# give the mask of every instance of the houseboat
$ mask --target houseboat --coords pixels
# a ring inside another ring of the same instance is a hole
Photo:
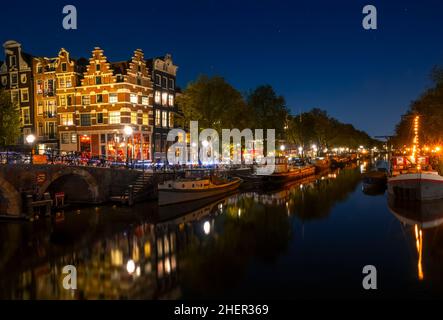
[[[398,199],[423,201],[443,199],[443,177],[433,170],[429,163],[429,157],[425,156],[419,157],[414,161],[410,158],[403,156],[392,157],[392,164],[391,175],[388,179],[388,193]]]
[[[160,206],[182,203],[199,200],[205,198],[215,197],[234,191],[238,189],[242,181],[240,178],[222,177],[216,175],[209,170],[203,169],[193,169],[191,170],[186,170],[184,177],[166,181],[158,184],[158,202]]]
[[[281,186],[289,182],[297,180],[305,177],[310,176],[315,174],[315,166],[311,165],[295,166],[288,164],[288,159],[283,156],[275,157],[274,164],[275,165],[273,173],[270,174],[266,172],[264,173],[256,167],[255,173],[250,174],[241,176],[241,178],[248,182],[261,187],[268,188],[272,188]]]

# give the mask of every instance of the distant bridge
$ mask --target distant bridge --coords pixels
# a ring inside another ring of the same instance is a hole
[[[76,203],[102,203],[108,201],[112,197],[124,195],[130,185],[135,183],[145,173],[135,170],[81,166],[51,165],[44,165],[14,164],[12,165],[0,165],[0,215],[13,216],[21,216],[25,211],[24,207],[26,196],[31,194],[35,199],[41,199],[45,193],[49,193],[53,199],[55,193],[59,192],[63,192],[67,202]]]

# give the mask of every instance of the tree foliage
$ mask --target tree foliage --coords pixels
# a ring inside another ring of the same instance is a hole
[[[291,117],[288,126],[287,138],[289,142],[307,148],[314,144],[317,145],[320,150],[326,148],[342,147],[357,148],[361,145],[367,147],[378,146],[380,142],[371,138],[367,133],[357,129],[352,125],[339,122],[338,120],[328,115],[326,111],[316,108],[310,111]]]
[[[435,67],[431,74],[431,78],[433,81],[433,86],[427,90],[416,100],[411,103],[409,108],[396,127],[396,134],[394,140],[395,146],[400,147],[404,145],[411,145],[413,140],[413,121],[414,115],[418,114],[420,117],[420,123],[419,138],[420,144],[425,144],[434,145],[443,143],[443,131],[442,127],[443,119],[443,68]]]
[[[5,146],[12,145],[16,143],[20,135],[20,119],[19,108],[11,102],[11,97],[9,93],[2,89],[0,89],[0,145]]]
[[[216,76],[212,77],[205,76],[201,76],[194,82],[190,83],[184,91],[182,95],[177,98],[177,102],[183,114],[182,121],[183,128],[188,126],[190,121],[199,121],[199,126],[201,129],[206,128],[212,128],[220,132],[224,128],[237,128],[241,129],[248,126],[248,117],[250,113],[241,93],[234,88],[221,77]]]
[[[248,106],[252,113],[252,129],[275,129],[276,139],[284,139],[286,122],[288,117],[289,112],[285,105],[285,100],[283,96],[278,96],[270,85],[262,85],[249,93],[246,98]]]
[[[269,129],[275,129],[277,139],[284,139],[291,143],[302,145],[306,147],[315,144],[320,148],[327,147],[343,147],[356,148],[361,145],[368,146],[375,146],[378,142],[372,139],[364,132],[356,129],[351,124],[344,124],[329,116],[326,111],[316,109],[291,117],[283,96],[278,95],[270,85],[262,85],[247,93],[244,97],[234,88],[222,78],[217,76],[212,77],[200,76],[196,81],[189,84],[177,101],[183,115],[181,126],[186,127],[192,121],[199,120],[199,128],[213,128],[220,133],[222,128],[230,129],[234,128]]]

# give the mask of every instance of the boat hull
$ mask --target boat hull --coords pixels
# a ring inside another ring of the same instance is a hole
[[[443,177],[436,174],[428,173],[416,173],[412,174],[403,174],[388,179],[388,193],[398,199],[422,201],[443,199]]]
[[[309,176],[314,175],[316,170],[313,165],[312,167],[304,168],[298,171],[291,172],[278,174],[266,175],[262,176],[262,182],[264,187],[267,188],[272,187],[272,188],[276,187],[281,186],[289,182],[298,180]]]
[[[167,190],[158,189],[158,202],[160,206],[172,205],[173,204],[182,203],[199,200],[204,198],[208,198],[215,197],[234,191],[238,189],[242,181],[241,179],[237,179],[231,183],[227,184],[222,187],[218,188],[213,188],[205,190],[179,190],[171,189],[173,190],[165,189]]]

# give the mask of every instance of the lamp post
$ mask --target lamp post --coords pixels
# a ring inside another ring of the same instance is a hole
[[[34,147],[34,143],[36,139],[36,137],[32,134],[30,134],[26,136],[26,142],[31,146],[30,163],[31,164],[33,164],[33,155]]]
[[[280,147],[281,155],[284,155],[285,149],[286,149],[285,145],[281,145]]]
[[[128,149],[129,138],[133,133],[133,128],[130,126],[125,126],[124,129],[124,133],[126,137],[126,165],[128,168],[129,164],[129,147]]]

